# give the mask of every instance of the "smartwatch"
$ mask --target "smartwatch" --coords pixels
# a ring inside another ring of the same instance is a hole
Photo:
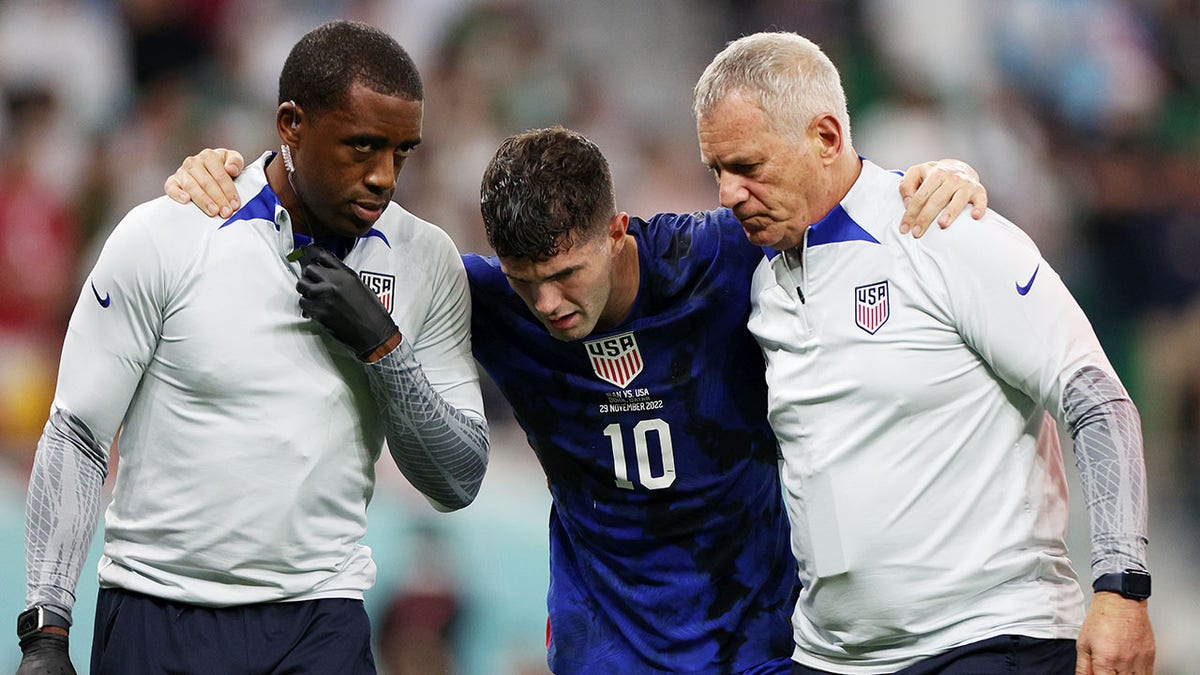
[[[1143,570],[1127,569],[1122,572],[1103,574],[1093,582],[1093,591],[1109,591],[1117,593],[1128,599],[1145,600],[1151,595],[1151,575]]]
[[[39,604],[20,613],[17,619],[17,635],[19,640],[23,640],[41,631],[43,627],[49,626],[70,629],[70,623],[67,619]]]

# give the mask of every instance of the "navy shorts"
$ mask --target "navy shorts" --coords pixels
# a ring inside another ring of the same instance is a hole
[[[376,671],[371,650],[371,627],[362,600],[332,599],[257,604],[226,608],[213,608],[177,603],[117,589],[101,589],[98,596],[92,649],[91,672],[95,675],[131,675],[171,673],[205,675],[290,673],[374,675]]]
[[[1076,660],[1076,641],[1066,639],[1040,639],[1015,635],[1004,635],[962,646],[898,671],[896,675],[1074,675]],[[793,663],[792,675],[827,675],[827,671],[817,670]]]

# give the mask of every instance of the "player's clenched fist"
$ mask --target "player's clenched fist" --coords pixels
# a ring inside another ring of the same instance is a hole
[[[303,270],[296,287],[301,296],[299,303],[304,315],[317,320],[338,340],[350,348],[361,359],[365,359],[382,345],[398,335],[398,328],[378,298],[362,282],[357,273],[328,251],[313,245],[302,247],[301,265]]]

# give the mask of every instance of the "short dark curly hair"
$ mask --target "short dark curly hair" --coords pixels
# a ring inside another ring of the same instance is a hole
[[[613,183],[608,163],[597,146],[581,134],[560,126],[532,130],[507,138],[499,147],[485,170],[481,185],[481,210],[488,242],[498,256],[542,262],[557,255],[579,241],[585,241],[601,231],[616,213]]]
[[[283,65],[279,80],[279,104],[292,101],[311,114],[318,115],[331,110],[343,103],[352,84],[361,84],[376,92],[410,101],[424,101],[422,81],[414,63],[407,53],[392,37],[380,30],[361,22],[339,20],[322,24],[305,35],[294,45]]]

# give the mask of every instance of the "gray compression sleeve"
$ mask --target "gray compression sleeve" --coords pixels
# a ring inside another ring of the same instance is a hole
[[[1130,569],[1146,570],[1147,526],[1147,494],[1140,419],[1136,407],[1113,376],[1097,368],[1085,367],[1073,375],[1064,389],[1063,398],[1066,422],[1071,434],[1085,502],[1090,516],[1093,579],[1103,574]]]
[[[438,510],[453,511],[469,505],[478,493],[487,466],[490,441],[485,420],[466,414],[452,407],[433,389],[407,341],[403,339],[399,346],[377,362],[366,364],[371,390],[382,412],[390,453],[402,473]]]
[[[27,496],[26,537],[26,606],[47,605],[70,621],[75,599],[75,591],[98,521],[103,483],[107,474],[108,450],[97,440],[84,422],[66,410],[59,409],[54,411],[47,422],[37,448]]]

